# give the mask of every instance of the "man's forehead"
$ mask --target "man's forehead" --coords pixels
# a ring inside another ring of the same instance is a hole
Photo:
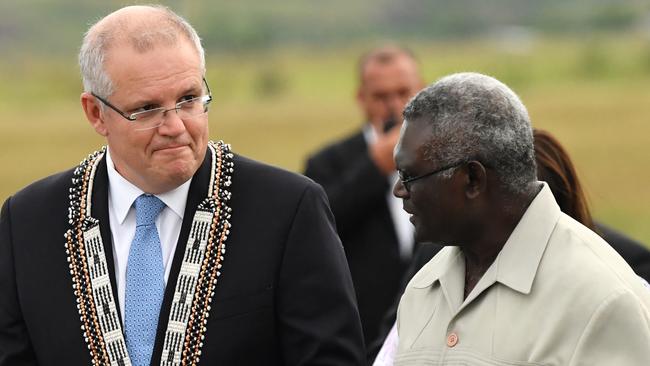
[[[433,130],[431,126],[423,117],[419,119],[413,120],[405,119],[404,122],[403,134],[407,136],[414,141],[416,141],[421,144],[433,138]]]
[[[362,74],[362,81],[367,82],[379,78],[392,77],[398,80],[402,80],[405,82],[410,82],[418,78],[418,71],[417,64],[411,59],[406,56],[398,56],[386,62],[370,61],[364,68]]]
[[[199,91],[203,88],[202,73],[199,56],[194,51],[190,44],[179,43],[175,46],[169,46],[160,45],[151,50],[144,52],[135,51],[128,45],[117,47],[109,51],[105,63],[105,69],[114,84],[114,93],[120,93],[123,97],[136,98],[155,99],[167,93],[171,94],[193,90]]]
[[[426,154],[427,146],[433,138],[431,130],[425,122],[410,122],[405,119],[403,126],[400,139],[396,149],[396,154],[395,158],[404,164],[411,165],[424,160]]]
[[[129,6],[118,10],[106,16],[91,27],[88,33],[90,37],[102,38],[101,42],[106,52],[112,48],[128,46],[140,52],[144,52],[160,44],[173,44],[177,42],[181,33],[178,28],[169,18],[169,14],[163,9],[147,6]]]

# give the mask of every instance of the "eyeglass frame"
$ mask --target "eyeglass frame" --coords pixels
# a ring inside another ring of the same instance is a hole
[[[399,180],[404,187],[407,192],[411,193],[411,184],[414,182],[422,179],[445,171],[456,167],[461,165],[467,163],[466,159],[458,162],[451,164],[446,165],[440,168],[430,172],[413,177],[405,179],[402,178],[400,170],[398,172],[398,176]]]
[[[150,112],[153,110],[160,110],[163,115],[167,112],[173,110],[177,112],[179,108],[178,104],[182,103],[187,101],[180,102],[176,104],[174,108],[165,109],[164,107],[155,108],[147,111],[139,112],[128,114],[122,111],[112,104],[105,99],[101,97],[93,92],[90,92],[91,95],[116,112],[121,116],[131,122],[137,121],[137,117],[133,117],[139,113]],[[190,100],[199,98],[208,97],[208,99],[202,102],[207,106],[212,100],[212,97],[210,88],[204,76],[202,79],[206,87],[208,94],[206,95],[190,99]]]

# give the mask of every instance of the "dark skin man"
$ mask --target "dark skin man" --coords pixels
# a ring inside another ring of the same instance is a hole
[[[523,214],[541,188],[540,182],[530,183],[524,193],[515,195],[502,189],[497,178],[479,160],[460,161],[455,164],[443,166],[426,158],[427,146],[444,143],[440,138],[436,138],[425,121],[404,121],[401,133],[401,138],[395,149],[395,160],[401,178],[394,187],[394,195],[403,200],[403,209],[411,215],[410,220],[414,226],[416,240],[426,242],[446,243],[457,246],[461,249],[465,257],[465,279],[464,298],[466,298],[497,256]],[[453,170],[451,179],[440,179],[440,174]]]

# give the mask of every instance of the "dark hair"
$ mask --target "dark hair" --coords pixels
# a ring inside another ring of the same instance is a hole
[[[594,226],[593,220],[590,213],[587,200],[573,164],[567,152],[562,146],[556,138],[546,131],[538,129],[533,130],[535,153],[537,164],[537,171],[538,179],[547,182],[561,210],[586,226],[593,230]]]

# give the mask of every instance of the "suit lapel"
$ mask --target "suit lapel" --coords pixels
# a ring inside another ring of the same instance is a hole
[[[157,329],[156,339],[152,356],[152,364],[159,364],[162,353],[165,336],[175,289],[183,259],[185,248],[189,235],[195,213],[199,204],[206,198],[210,179],[211,159],[211,154],[207,151],[203,162],[194,176],[191,182],[184,214],[181,229],[174,254],[171,271],[165,289],[164,297],[160,312]]]
[[[112,236],[110,228],[110,222],[108,208],[108,178],[106,158],[104,155],[97,167],[93,185],[92,200],[92,216],[100,221],[100,231],[104,248],[104,253],[106,258],[113,296],[115,300],[115,304],[118,309],[117,314],[123,324],[121,317],[120,305],[118,299],[115,269],[114,254],[112,246]]]

